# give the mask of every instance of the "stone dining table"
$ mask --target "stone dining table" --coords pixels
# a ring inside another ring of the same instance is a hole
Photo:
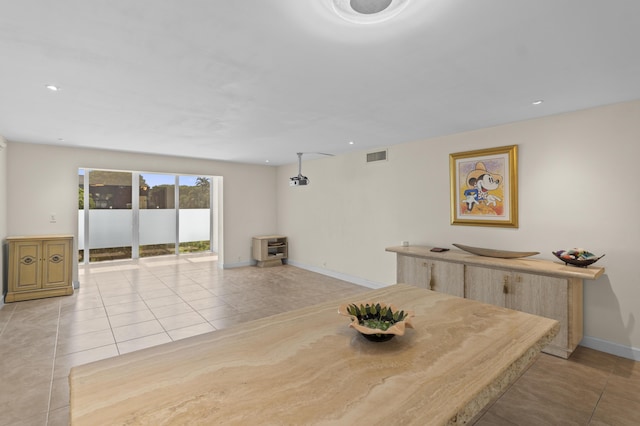
[[[397,283],[388,287],[238,325],[232,327],[72,368],[70,375],[70,417],[72,425],[182,425],[245,424],[302,425],[408,424],[425,425],[465,424],[522,373],[558,331],[558,321]],[[337,313],[339,304],[354,302],[384,302],[415,313],[413,328],[387,342],[371,342],[348,326],[350,319]]]

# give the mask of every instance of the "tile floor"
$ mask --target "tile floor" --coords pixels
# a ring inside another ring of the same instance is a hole
[[[80,268],[80,289],[72,296],[4,304],[0,311],[0,425],[68,425],[68,373],[73,366],[223,328],[240,320],[244,321],[361,292],[366,288],[290,266],[260,269],[251,267],[223,270],[218,269],[215,255],[192,255],[142,259],[137,261],[103,263]],[[544,354],[474,422],[478,426],[505,425],[640,425],[640,364],[629,360],[580,347],[569,361]]]

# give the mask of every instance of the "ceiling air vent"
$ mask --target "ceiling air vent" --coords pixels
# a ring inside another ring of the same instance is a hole
[[[368,163],[380,161],[386,161],[387,159],[387,150],[383,150],[381,151],[367,153],[366,158],[366,162]]]

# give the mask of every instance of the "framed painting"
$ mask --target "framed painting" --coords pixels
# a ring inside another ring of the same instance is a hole
[[[517,153],[517,145],[507,146],[450,154],[451,225],[489,226],[518,228]]]

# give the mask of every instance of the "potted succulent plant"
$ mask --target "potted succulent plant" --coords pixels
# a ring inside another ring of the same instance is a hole
[[[374,303],[345,304],[339,308],[339,312],[344,315],[352,317],[352,322],[349,326],[359,331],[366,339],[374,341],[388,341],[396,335],[404,335],[405,328],[414,328],[410,320],[415,314],[411,311],[399,310],[393,306],[378,302]]]

